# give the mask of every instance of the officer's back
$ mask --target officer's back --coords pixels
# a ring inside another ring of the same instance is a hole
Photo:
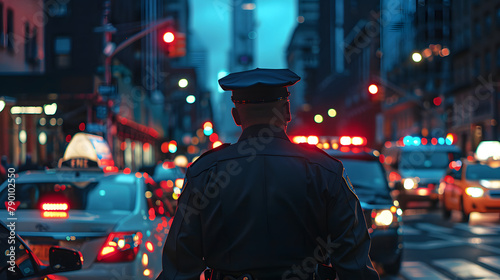
[[[368,256],[370,241],[359,202],[345,174],[342,164],[315,147],[292,144],[284,131],[290,119],[287,87],[299,79],[291,72],[276,72],[272,70],[258,69],[231,75],[221,81],[223,88],[243,84],[243,91],[233,90],[233,116],[237,124],[243,127],[242,135],[236,144],[222,146],[203,155],[187,171],[185,187],[179,201],[179,206],[164,248],[163,273],[166,279],[196,279],[207,266],[213,270],[212,279],[222,279],[226,276],[248,275],[257,279],[312,279],[314,270],[319,262],[328,265],[330,260],[341,279],[379,279]],[[245,81],[262,80],[263,78],[279,90],[259,87],[255,96],[255,88],[249,92]]]

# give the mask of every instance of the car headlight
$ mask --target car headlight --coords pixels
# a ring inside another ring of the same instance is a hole
[[[403,180],[403,185],[405,189],[409,190],[415,188],[417,185],[417,181],[415,179],[411,178],[408,178]]]
[[[482,188],[476,187],[467,187],[465,191],[467,195],[471,196],[472,197],[482,197],[484,193],[484,190]]]
[[[382,209],[372,210],[371,214],[372,220],[372,224],[377,227],[397,227],[399,226],[399,222],[400,216],[402,213],[401,209],[395,206],[393,206],[389,209]]]
[[[393,221],[393,213],[392,213],[388,210],[383,210],[379,212],[378,212],[375,217],[374,220],[376,225],[379,226],[389,226]]]

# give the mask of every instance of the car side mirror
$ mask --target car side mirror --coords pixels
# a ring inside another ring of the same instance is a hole
[[[83,257],[80,252],[71,249],[56,247],[51,247],[49,251],[49,261],[50,267],[53,272],[61,272],[78,270],[82,268]]]

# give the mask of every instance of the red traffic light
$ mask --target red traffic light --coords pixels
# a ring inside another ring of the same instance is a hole
[[[173,32],[168,31],[163,34],[163,41],[166,43],[170,43],[174,42],[175,38],[175,36]]]
[[[378,93],[379,91],[379,89],[377,85],[375,84],[370,84],[368,87],[368,89],[369,93],[373,95]]]

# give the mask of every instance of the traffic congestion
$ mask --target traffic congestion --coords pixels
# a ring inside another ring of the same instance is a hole
[[[310,280],[500,280],[500,5],[500,0],[414,0],[272,0],[0,0],[0,253],[0,280],[23,279],[99,279]]]

